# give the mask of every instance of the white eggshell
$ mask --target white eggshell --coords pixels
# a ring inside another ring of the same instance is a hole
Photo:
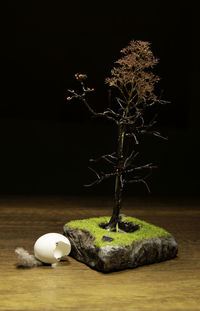
[[[36,258],[45,263],[49,263],[52,264],[58,262],[61,258],[66,256],[70,253],[71,249],[71,245],[70,242],[64,235],[56,233],[48,233],[38,238],[34,245],[34,253]]]

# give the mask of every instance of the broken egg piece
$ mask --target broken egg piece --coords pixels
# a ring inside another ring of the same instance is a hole
[[[56,233],[48,233],[38,238],[34,245],[34,253],[36,258],[45,263],[53,264],[59,262],[61,259],[69,254],[71,250],[71,246],[70,242],[64,235]]]

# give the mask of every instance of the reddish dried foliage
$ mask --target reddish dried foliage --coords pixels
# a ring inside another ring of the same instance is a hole
[[[150,43],[142,41],[134,41],[133,39],[127,47],[122,49],[121,52],[123,55],[120,59],[116,61],[117,65],[111,71],[111,77],[106,79],[105,82],[111,86],[118,88],[121,93],[126,100],[131,101],[135,100],[137,104],[144,100],[156,100],[157,97],[154,92],[155,83],[159,81],[159,77],[153,74],[152,71],[153,67],[158,63],[158,59],[154,57],[152,52],[150,48]]]

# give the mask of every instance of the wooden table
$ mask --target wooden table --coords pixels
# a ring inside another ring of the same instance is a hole
[[[48,232],[55,232],[62,233],[63,224],[69,220],[99,216],[111,214],[112,202],[111,198],[97,197],[19,197],[10,197],[0,197],[0,243],[1,247],[0,256],[0,310],[22,310],[26,311],[33,310],[61,310],[65,311],[72,310],[100,310],[104,311],[163,310],[178,310],[195,311],[200,310],[200,211],[198,199],[192,199],[141,198],[130,198],[125,200],[122,212],[128,215],[142,219],[164,228],[173,234],[179,245],[178,257],[172,260],[139,268],[104,274],[91,269],[85,265],[69,257],[67,261],[61,263],[55,268],[46,266],[29,269],[17,269],[15,265],[17,260],[14,249],[20,245],[33,254],[33,244],[39,236]]]

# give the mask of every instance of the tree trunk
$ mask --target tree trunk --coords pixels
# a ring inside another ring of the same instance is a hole
[[[118,143],[118,162],[116,170],[115,187],[114,204],[112,216],[108,224],[107,228],[112,231],[115,230],[117,225],[119,221],[119,215],[121,207],[122,199],[122,192],[123,188],[121,182],[122,175],[123,169],[123,150],[124,140],[125,130],[123,125],[123,128],[120,124],[119,128]]]
[[[111,230],[115,230],[118,222],[119,222],[119,215],[121,207],[122,199],[122,190],[120,184],[120,174],[116,176],[115,187],[115,197],[113,211],[112,216],[108,224],[107,228],[109,228]]]
[[[112,216],[107,226],[108,229],[112,231],[117,230],[117,225],[119,221],[119,215],[121,207],[122,201],[122,196],[123,186],[121,183],[123,171],[123,161],[124,153],[123,155],[124,143],[124,138],[126,133],[127,127],[125,124],[119,124],[118,137],[118,142],[117,155],[118,161],[116,170],[115,189],[115,199]],[[130,100],[128,100],[127,103],[126,113],[126,117],[128,116],[129,112],[130,104]]]

